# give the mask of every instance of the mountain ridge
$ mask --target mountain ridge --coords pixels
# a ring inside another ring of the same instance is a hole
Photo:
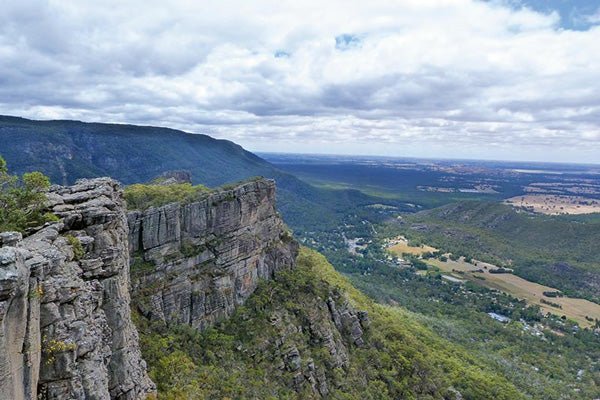
[[[223,139],[216,139],[206,134],[186,132],[166,127],[126,124],[91,122],[72,120],[54,120],[40,121],[14,116],[0,116],[0,135],[4,139],[13,141],[2,151],[4,157],[15,172],[20,173],[35,169],[35,163],[30,159],[34,155],[31,140],[35,144],[47,144],[42,140],[53,134],[53,139],[71,140],[69,144],[76,146],[79,152],[92,152],[94,144],[83,136],[88,135],[105,138],[134,140],[140,138],[155,141],[159,144],[169,139],[183,140],[187,145],[201,144],[209,148],[223,148],[222,153],[228,151],[238,156],[242,156],[248,167],[253,166],[260,168],[276,169],[266,161],[231,141]],[[176,168],[160,165],[148,170],[136,170],[128,174],[117,170],[110,159],[114,157],[109,153],[98,155],[97,168],[89,170],[100,176],[110,176],[118,179],[126,184],[150,179],[162,172]],[[192,178],[196,181],[202,180],[206,183],[213,185],[223,184],[237,178],[222,170],[211,171],[211,174],[199,174],[196,167]],[[66,170],[70,174],[60,176],[61,180],[54,169],[38,168],[47,174],[55,183],[72,184],[75,180],[90,176],[82,176],[75,170]],[[130,143],[126,150],[142,152]],[[17,150],[25,151],[25,157],[16,157]],[[77,154],[67,154],[67,160],[72,161]],[[39,137],[24,137],[29,133],[35,133]],[[220,164],[229,164],[231,160],[222,159]],[[152,152],[143,153],[152,160]],[[111,142],[109,146],[113,147],[121,143]],[[20,149],[10,150],[19,145],[23,145]],[[192,166],[191,162],[183,162],[185,165]],[[209,161],[219,161],[213,156]],[[83,156],[91,161],[94,157]],[[96,144],[106,148],[104,143]],[[182,163],[179,159],[178,164]]]
[[[4,142],[0,155],[5,158],[11,170],[17,174],[34,171],[40,171],[49,176],[52,182],[62,184],[71,184],[78,179],[110,176],[125,184],[147,182],[169,170],[185,170],[191,173],[193,182],[213,187],[257,176],[263,176],[277,181],[278,207],[287,223],[295,230],[307,230],[317,226],[334,227],[340,223],[341,215],[340,210],[346,211],[359,205],[383,201],[354,190],[326,190],[315,187],[280,169],[231,141],[213,138],[207,135],[190,133],[169,128],[123,124],[108,124],[67,120],[38,121],[12,116],[0,116],[0,139]]]

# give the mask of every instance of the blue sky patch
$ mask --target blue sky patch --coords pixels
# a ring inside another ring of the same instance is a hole
[[[351,34],[342,34],[335,37],[336,45],[336,49],[341,50],[347,50],[353,48],[359,47],[361,40],[357,35]]]
[[[290,57],[290,53],[286,51],[282,50],[276,50],[274,54],[274,57],[277,58],[288,58]]]
[[[575,30],[587,30],[593,26],[600,25],[600,2],[597,0],[501,0],[502,4],[506,4],[515,9],[526,7],[538,12],[549,14],[555,11],[560,15],[560,27],[564,29]],[[498,2],[495,0],[483,0],[489,2]]]

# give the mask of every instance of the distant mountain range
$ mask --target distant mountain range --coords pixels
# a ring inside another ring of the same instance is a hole
[[[37,121],[11,116],[0,116],[0,155],[5,158],[11,171],[18,174],[35,170],[43,172],[50,177],[52,182],[65,185],[74,183],[77,179],[104,176],[110,176],[126,184],[148,181],[166,171],[175,170],[186,170],[191,173],[193,182],[211,186],[216,186],[257,176],[262,176],[275,179],[278,187],[278,206],[287,222],[293,227],[303,229],[314,229],[337,224],[339,215],[351,208],[379,200],[353,190],[325,190],[316,188],[277,168],[273,165],[231,141],[215,139],[203,134],[193,134],[167,128],[118,124],[89,123],[67,120]]]
[[[194,181],[212,186],[255,175],[276,176],[280,175],[269,163],[230,141],[218,140],[204,134],[191,134],[171,129],[145,126],[93,123],[63,120],[55,121],[36,121],[14,117],[0,116],[0,137],[3,143],[0,152],[14,172],[39,170],[49,175],[53,182],[68,185],[80,178],[94,176],[112,176],[127,184],[149,180],[167,170],[181,169],[190,170]]]

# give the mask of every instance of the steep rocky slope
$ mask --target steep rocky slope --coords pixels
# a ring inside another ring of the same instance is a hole
[[[242,304],[256,288],[260,279],[271,279],[276,271],[293,267],[298,250],[298,245],[284,225],[275,208],[275,184],[272,180],[259,179],[228,189],[209,194],[202,200],[184,205],[176,203],[143,211],[129,212],[129,241],[133,262],[132,266],[133,294],[140,312],[146,317],[174,324],[188,324],[200,330],[231,315],[236,306]]]
[[[140,354],[138,334],[131,320],[130,288],[133,288],[136,309],[152,320],[173,324],[187,324],[196,329],[203,329],[226,318],[254,292],[260,280],[271,279],[276,271],[293,268],[298,248],[275,209],[275,186],[273,181],[261,179],[208,194],[201,200],[188,204],[173,203],[162,207],[127,213],[120,187],[114,180],[106,179],[81,180],[71,187],[54,186],[49,194],[49,207],[60,219],[58,223],[49,224],[24,238],[18,233],[0,233],[0,399],[143,399],[156,389],[146,373],[146,365]],[[130,259],[134,270],[130,281]]]
[[[396,307],[387,307],[375,304],[355,289],[319,254],[303,247],[300,252],[295,268],[281,271],[270,281],[265,281],[230,318],[200,332],[187,325],[166,325],[160,321],[137,318],[144,357],[148,362],[150,374],[163,398],[210,399],[216,398],[247,399],[428,399],[432,400],[485,399],[512,400],[524,398],[505,378],[494,373],[493,369],[474,358],[465,349],[444,341],[416,322],[413,316]]]
[[[376,399],[399,398],[447,399],[476,398],[521,399],[514,387],[464,350],[439,339],[400,310],[378,306],[358,292],[319,255],[306,249],[300,251],[275,209],[275,183],[264,178],[207,194],[190,204],[175,203],[127,214],[118,183],[109,179],[84,180],[71,187],[54,187],[49,195],[51,209],[61,219],[25,237],[15,233],[0,233],[0,399],[144,399],[156,392],[163,398],[313,398]]]
[[[23,239],[19,233],[3,233],[0,238],[0,399],[142,399],[156,390],[146,373],[146,364],[141,358],[137,332],[130,318],[128,230],[124,204],[117,184],[108,178],[90,181],[82,181],[71,187],[55,187],[50,196],[52,210],[62,218],[60,222],[52,224]]]

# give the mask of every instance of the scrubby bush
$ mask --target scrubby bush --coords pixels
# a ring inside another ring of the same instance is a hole
[[[300,373],[314,370],[327,382],[330,399],[415,399],[454,398],[457,390],[467,399],[517,399],[524,398],[505,378],[496,374],[477,360],[465,350],[438,338],[401,309],[377,304],[358,291],[318,253],[302,247],[295,269],[279,271],[272,281],[262,281],[251,297],[227,320],[202,332],[186,325],[167,325],[159,321],[150,321],[139,315],[135,318],[140,334],[143,354],[148,363],[150,376],[157,385],[160,398],[305,399],[321,398],[306,380],[295,387],[294,378]],[[364,345],[356,346],[346,331],[336,331],[326,302],[331,297],[339,308],[347,302],[355,309],[367,312],[370,324],[363,332]],[[344,350],[348,355],[348,367],[336,367],[336,357],[319,338],[320,332],[331,332],[337,343],[345,343]],[[302,360],[299,372],[287,365],[284,352],[293,347],[299,350]],[[297,329],[308,325],[312,328]]]
[[[192,185],[188,183],[183,183],[179,184],[164,185],[144,184],[137,184],[131,185],[125,188],[124,193],[126,202],[129,209],[145,210],[151,207],[157,207],[175,202],[186,203],[192,202],[199,199],[203,193],[209,192],[209,189],[201,185]]]
[[[45,212],[46,192],[50,185],[49,179],[43,174],[39,172],[24,173],[21,177],[9,174],[8,168],[4,159],[0,156],[0,231],[6,231],[10,230],[23,232],[28,228],[37,226],[49,221],[56,220],[56,216]]]
[[[84,256],[85,252],[82,245],[80,240],[77,238],[71,235],[67,235],[66,237],[67,241],[72,248],[75,260],[79,260]]]

